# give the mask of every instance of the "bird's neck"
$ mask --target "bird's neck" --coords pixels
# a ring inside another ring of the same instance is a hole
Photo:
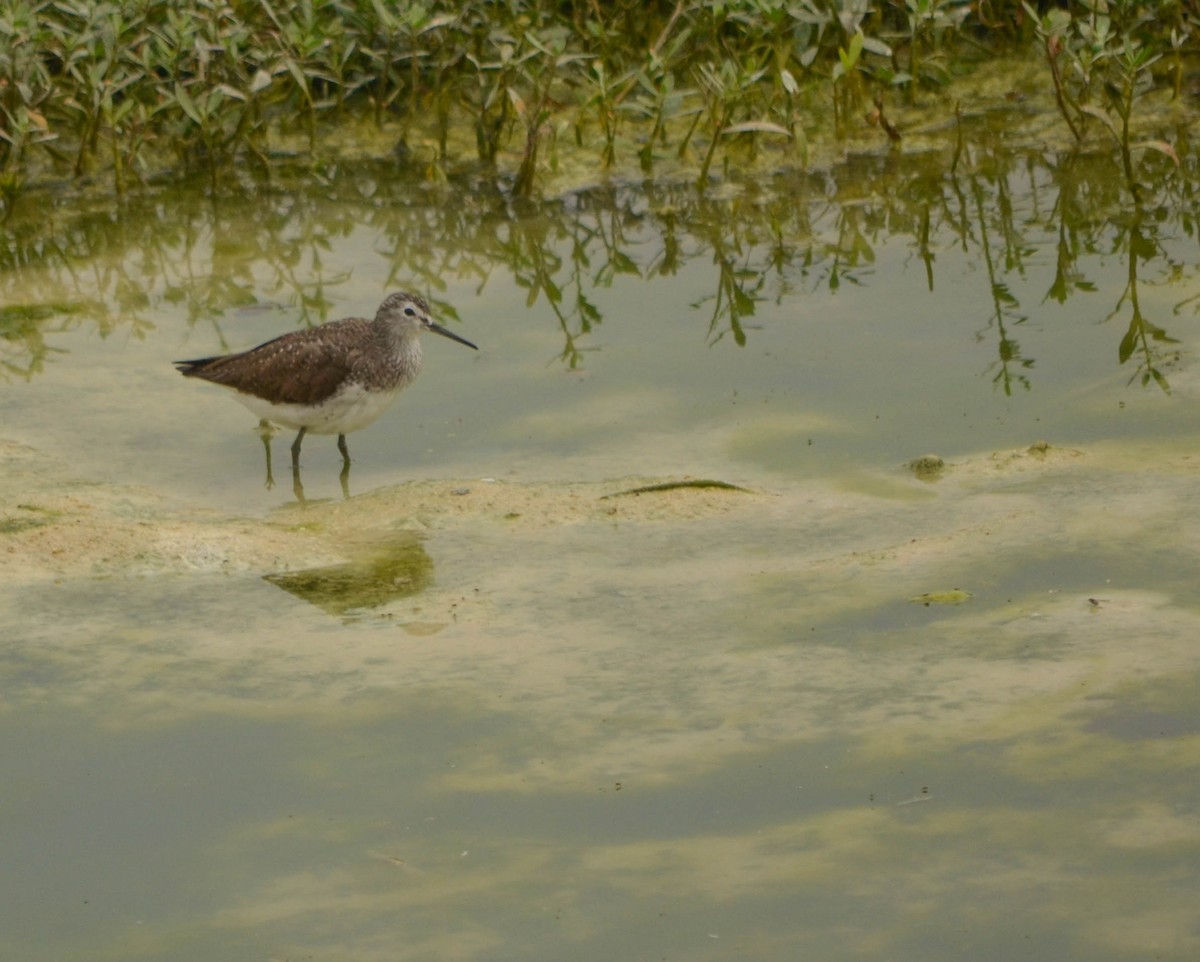
[[[406,382],[416,377],[421,368],[423,356],[419,339],[413,333],[399,331],[394,325],[383,323],[374,323],[376,339],[380,343],[381,354],[388,359],[389,365],[397,371],[402,380]]]

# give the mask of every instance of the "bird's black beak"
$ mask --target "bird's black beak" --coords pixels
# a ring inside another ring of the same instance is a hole
[[[477,346],[473,343],[439,324],[432,322],[429,325],[429,330],[465,345],[473,349],[478,350]]]

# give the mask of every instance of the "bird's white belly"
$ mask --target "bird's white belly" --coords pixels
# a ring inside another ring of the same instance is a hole
[[[368,391],[356,384],[341,390],[319,405],[275,404],[249,394],[237,392],[235,397],[258,417],[282,426],[297,430],[303,427],[313,434],[344,434],[358,430],[374,422],[394,401],[399,391]]]

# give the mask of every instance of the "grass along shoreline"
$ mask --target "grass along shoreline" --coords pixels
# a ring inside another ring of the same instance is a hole
[[[6,0],[0,10],[0,199],[6,211],[29,185],[90,178],[118,193],[161,173],[208,176],[213,186],[232,168],[267,178],[280,151],[320,164],[345,120],[368,121],[387,133],[399,165],[433,181],[470,159],[518,196],[534,192],[564,138],[601,170],[634,164],[646,176],[686,163],[704,186],[726,157],[753,158],[759,149],[783,153],[804,164],[814,127],[832,140],[866,132],[881,143],[904,135],[891,116],[934,95],[990,57],[1030,49],[1044,62],[1038,83],[1052,83],[1063,121],[1075,141],[1109,137],[1128,159],[1146,146],[1165,151],[1163,143],[1138,141],[1135,103],[1155,88],[1182,93],[1199,15],[1196,3],[1078,2],[1043,13],[1018,2],[990,4],[985,22],[973,5],[957,0],[799,0],[787,4],[773,0],[580,3],[387,3],[382,0],[303,0],[297,3],[152,0],[125,2]]]

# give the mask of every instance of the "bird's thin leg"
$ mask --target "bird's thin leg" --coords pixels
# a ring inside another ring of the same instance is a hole
[[[303,503],[307,501],[304,492],[298,463],[293,463],[292,471],[293,479],[293,492],[295,497],[298,502]]]
[[[273,432],[268,422],[264,420],[260,420],[259,430],[260,436],[264,446],[266,465],[266,488],[269,490],[273,489],[275,483],[272,471],[272,461],[271,440]]]
[[[302,441],[307,431],[307,427],[301,427],[291,447],[292,463],[294,471],[298,470],[299,466],[299,457]]]
[[[351,461],[346,440],[345,434],[338,434],[338,448],[342,455],[344,460],[343,468],[339,476],[340,481],[343,493],[344,499],[349,500],[350,496],[349,487],[349,478],[351,465]]]

